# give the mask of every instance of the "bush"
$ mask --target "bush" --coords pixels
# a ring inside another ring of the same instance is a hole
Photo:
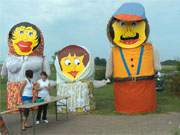
[[[95,80],[100,80],[105,79],[105,70],[96,70],[95,73]]]
[[[167,76],[165,79],[164,85],[164,89],[172,93],[172,94],[176,94],[174,95],[180,96],[180,73],[176,73],[176,74],[171,76]]]
[[[106,66],[106,59],[102,58],[96,57],[94,60],[96,66]]]
[[[178,62],[176,67],[177,71],[179,71],[180,73],[180,62]]]
[[[97,66],[96,64],[95,69],[95,75],[94,79],[96,80],[100,80],[105,79],[105,74],[106,70],[105,72],[106,68],[105,66]]]

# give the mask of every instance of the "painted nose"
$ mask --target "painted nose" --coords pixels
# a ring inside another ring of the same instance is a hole
[[[72,71],[76,71],[76,65],[73,65],[72,69],[74,70]]]
[[[22,38],[23,41],[27,41],[28,39],[28,37],[25,33]]]
[[[126,30],[123,36],[124,37],[132,37],[136,35],[136,31],[135,33],[130,26],[127,26]]]

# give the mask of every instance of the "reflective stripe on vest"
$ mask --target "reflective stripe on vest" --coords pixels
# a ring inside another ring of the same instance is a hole
[[[138,66],[136,75],[138,75],[139,74],[141,69],[142,59],[144,51],[144,46],[141,46],[140,55],[138,63]]]

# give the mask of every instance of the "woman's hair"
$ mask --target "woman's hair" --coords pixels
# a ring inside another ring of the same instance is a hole
[[[28,55],[31,56],[43,56],[44,46],[44,40],[43,35],[39,28],[33,24],[26,22],[22,22],[20,23],[19,23],[13,26],[9,32],[8,40],[9,52],[10,54],[17,55],[17,53],[16,53],[12,42],[13,34],[16,28],[20,26],[28,27],[32,27],[35,31],[36,29],[37,35],[38,44],[37,46],[33,48],[33,52],[30,54]]]
[[[22,22],[20,23],[19,23],[13,26],[9,32],[9,40],[12,39],[13,39],[13,34],[16,28],[22,26],[27,27],[31,27],[37,32],[37,36],[38,44],[35,48],[32,49],[34,50],[38,47],[41,41],[41,33],[38,27],[33,24],[32,24],[28,22]]]
[[[31,70],[26,70],[25,73],[26,78],[33,78],[33,71]]]
[[[83,48],[79,46],[75,45],[70,45],[64,48],[60,51],[57,53],[57,55],[60,62],[62,58],[67,57],[70,53],[73,57],[73,55],[79,56],[83,56],[82,55],[84,56],[83,63],[85,66],[87,65],[89,61],[89,57],[90,57],[88,52]]]
[[[42,77],[42,75],[46,77],[47,79],[48,76],[46,72],[44,71],[43,70],[40,74]]]

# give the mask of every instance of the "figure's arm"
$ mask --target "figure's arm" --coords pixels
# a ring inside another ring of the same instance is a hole
[[[106,68],[105,74],[105,78],[106,78],[108,79],[99,80],[95,80],[94,79],[93,84],[95,88],[99,88],[104,86],[108,83],[110,83],[109,77],[110,79],[112,76],[113,71],[112,70],[112,64],[113,66],[112,61],[112,49],[109,54],[109,58],[107,59]]]
[[[51,73],[50,66],[50,65],[47,59],[44,57],[43,64],[43,71],[45,71],[46,72],[49,77]]]
[[[6,65],[6,61],[5,61],[2,66],[1,73],[2,78],[3,77],[5,77],[9,74],[8,73]]]
[[[153,52],[154,50],[153,54],[154,52],[154,64],[155,72],[157,72],[161,70],[160,57],[158,51],[154,48]]]
[[[21,70],[23,61],[21,59],[14,57],[9,56],[6,60],[7,61],[3,64],[4,68],[3,66],[4,70],[3,68],[4,72],[5,75],[6,73],[6,76],[8,72],[13,73],[13,74],[17,73]]]
[[[112,66],[113,66],[112,57],[112,50],[109,55],[109,58],[107,59],[106,70],[105,77],[107,78],[111,78],[113,73]]]
[[[107,80],[103,79],[104,80],[94,80],[93,83],[94,88],[99,88],[104,86],[108,83],[110,83],[110,80],[108,78]]]

